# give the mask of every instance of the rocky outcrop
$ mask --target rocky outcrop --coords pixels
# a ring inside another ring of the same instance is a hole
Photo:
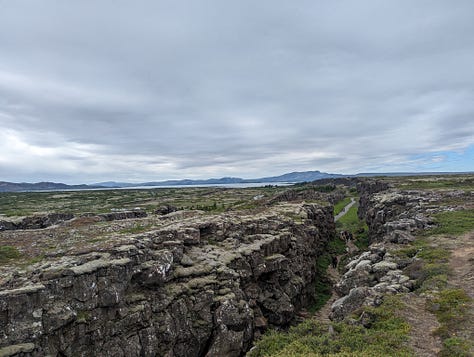
[[[382,303],[384,295],[410,292],[414,287],[416,282],[403,273],[402,269],[415,260],[416,256],[407,260],[398,258],[389,251],[386,247],[395,244],[406,244],[414,240],[414,233],[418,230],[430,227],[433,223],[429,217],[433,204],[440,199],[439,193],[427,191],[404,191],[393,189],[385,182],[374,180],[366,180],[358,183],[357,188],[360,195],[359,216],[365,219],[369,228],[369,235],[370,243],[369,250],[352,258],[345,267],[345,272],[335,288],[341,297],[332,306],[331,318],[335,320],[341,320],[355,310],[364,305],[376,306]]]
[[[53,213],[49,214],[43,215],[38,215],[26,217],[19,221],[0,221],[0,231],[5,230],[35,229],[39,229],[46,228],[59,223],[70,220],[74,218],[73,214],[67,213]]]
[[[320,186],[312,186],[310,185],[303,190],[295,189],[289,189],[278,195],[269,200],[268,204],[274,204],[280,202],[300,202],[305,200],[308,201],[326,201],[333,204],[345,198],[347,194],[345,190],[338,189],[335,184],[331,183],[326,184],[328,185]]]
[[[232,213],[215,216],[194,217],[177,222],[173,221],[161,228],[130,236],[125,245],[122,239],[116,247],[111,243],[107,248],[81,255],[59,257],[55,260],[44,261],[17,273],[3,284],[0,290],[0,355],[11,356],[217,356],[240,356],[248,349],[254,337],[269,326],[287,326],[294,318],[297,311],[311,302],[316,280],[315,261],[324,251],[335,230],[331,207],[299,204],[284,204],[251,216],[242,216]]]
[[[359,184],[358,189],[360,193],[359,217],[365,220],[369,228],[369,236],[370,242],[380,242],[384,241],[403,244],[414,240],[412,233],[417,230],[424,229],[434,224],[428,215],[434,212],[428,209],[441,199],[439,193],[427,191],[402,191],[393,189],[389,190],[387,184],[383,183],[369,181],[369,182]]]
[[[48,214],[29,216],[17,221],[10,221],[4,220],[0,221],[0,231],[7,230],[19,230],[38,229],[42,229],[74,219],[76,217],[71,213],[52,213]],[[89,213],[80,216],[83,217],[95,217],[99,220],[108,221],[141,218],[147,217],[146,211],[139,209],[128,211],[122,211],[99,214]]]
[[[134,209],[136,210],[126,211],[122,211],[106,213],[97,215],[100,219],[102,219],[106,221],[111,221],[128,219],[141,218],[147,217],[147,215],[146,211],[139,209]]]
[[[355,257],[345,266],[346,272],[335,286],[335,289],[341,297],[333,303],[331,317],[334,320],[343,320],[347,315],[363,305],[378,306],[383,300],[383,296],[390,294],[396,294],[402,292],[409,292],[414,286],[415,282],[407,276],[403,274],[402,270],[408,262],[399,260],[388,252],[382,244],[378,243],[372,245],[369,250]]]

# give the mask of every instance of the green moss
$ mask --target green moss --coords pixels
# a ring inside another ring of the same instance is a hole
[[[78,323],[85,323],[90,319],[90,315],[89,311],[79,311],[77,312],[76,321]]]
[[[21,257],[21,254],[16,247],[10,246],[0,246],[0,263],[6,263],[12,260],[17,259]]]

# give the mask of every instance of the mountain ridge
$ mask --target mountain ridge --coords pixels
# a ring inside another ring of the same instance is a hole
[[[298,171],[287,173],[281,175],[250,179],[246,179],[237,177],[228,177],[204,179],[180,179],[160,181],[153,181],[138,183],[107,181],[90,184],[80,184],[72,185],[47,181],[35,183],[29,183],[23,182],[19,183],[0,181],[0,192],[44,191],[78,190],[93,189],[128,188],[136,187],[169,186],[212,185],[241,184],[250,183],[280,183],[284,182],[291,183],[310,182],[330,178],[353,177],[399,176],[424,176],[441,174],[439,172],[399,172],[375,173],[339,174],[328,173],[314,170],[312,171]],[[442,174],[469,174],[474,172],[444,172]]]
[[[110,181],[101,182],[88,185],[84,184],[76,185],[70,185],[62,183],[49,182],[27,183],[19,183],[0,181],[0,192],[40,191],[45,190],[76,190],[89,189],[112,188],[144,187],[157,186],[178,186],[224,184],[255,183],[272,183],[285,182],[294,183],[310,181],[326,178],[346,177],[350,175],[333,174],[323,172],[317,171],[292,172],[281,175],[250,179],[245,179],[237,177],[228,177],[204,179],[196,179],[198,180],[188,179],[157,181],[153,181],[138,183],[134,183]]]

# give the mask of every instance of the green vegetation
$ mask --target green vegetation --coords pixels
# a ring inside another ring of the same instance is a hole
[[[409,331],[409,325],[401,318],[397,316],[397,311],[404,306],[397,297],[387,297],[385,303],[378,307],[362,309],[355,318],[359,318],[363,313],[366,327],[358,324],[338,323],[333,323],[333,333],[329,332],[329,326],[315,320],[309,319],[285,332],[271,331],[263,336],[261,340],[257,342],[256,347],[249,355],[253,357],[274,356],[333,356],[410,356],[414,354],[405,346]]]
[[[415,256],[421,259],[413,261],[405,270],[406,274],[417,281],[416,290],[434,297],[428,299],[426,309],[435,314],[440,324],[436,334],[442,339],[442,350],[439,355],[447,357],[456,356],[461,357],[470,356],[474,346],[469,336],[463,335],[462,330],[470,329],[469,322],[472,318],[469,312],[469,306],[473,302],[463,289],[453,288],[449,281],[450,272],[449,263],[452,251],[442,244],[442,236],[436,239],[436,235],[447,235],[458,236],[474,229],[474,209],[455,211],[447,211],[436,214],[434,219],[437,226],[422,233],[411,246],[399,250],[395,253],[402,258]]]
[[[351,202],[351,198],[349,197],[347,197],[342,200],[338,202],[334,205],[334,215],[336,215],[340,213],[344,208],[346,206]]]
[[[474,180],[471,176],[467,176],[452,175],[444,177],[435,176],[417,177],[412,177],[398,178],[397,186],[402,189],[436,189],[452,189],[469,191],[474,189]]]
[[[315,264],[316,268],[316,273],[319,278],[317,280],[314,285],[314,304],[309,308],[310,312],[314,313],[320,309],[328,301],[331,296],[331,283],[327,275],[327,270],[331,262],[331,254],[327,252],[318,258]]]
[[[468,310],[468,305],[472,300],[463,289],[446,289],[439,292],[435,298],[428,302],[428,310],[434,313],[437,317],[441,325],[436,332],[443,339],[443,349],[440,356],[470,356],[470,350],[473,346],[473,342],[468,340],[462,336],[456,336],[457,332],[469,319]]]
[[[90,313],[87,311],[79,311],[77,312],[76,321],[78,323],[86,323],[90,318]]]
[[[314,285],[314,303],[310,306],[309,311],[313,314],[324,306],[331,296],[331,282],[327,276],[327,270],[331,262],[332,256],[342,255],[345,251],[345,243],[336,235],[328,244],[327,250],[317,260],[315,264],[316,266],[316,273],[319,278],[317,280]]]
[[[6,263],[10,261],[11,260],[16,259],[21,257],[21,253],[18,250],[18,249],[12,246],[0,246],[0,264]]]
[[[347,231],[352,233],[354,238],[354,243],[358,248],[362,250],[367,248],[369,244],[368,233],[368,228],[365,221],[359,219],[357,214],[358,206],[357,204],[352,206],[346,214],[339,219],[336,223],[336,227],[338,231]]]
[[[474,229],[474,209],[467,209],[469,210],[450,211],[442,212],[435,215],[434,217],[437,227],[427,231],[424,235],[446,234],[455,235],[459,235],[465,233]]]
[[[0,193],[0,214],[13,217],[56,212],[70,212],[74,214],[79,214],[88,212],[99,213],[106,213],[115,210],[130,210],[138,207],[151,213],[163,205],[169,205],[185,209],[198,209],[210,212],[221,212],[228,209],[248,209],[255,208],[260,202],[253,197],[260,196],[266,198],[271,197],[288,189],[288,187],[276,186],[232,189],[215,187],[209,188],[192,188],[186,187],[178,188],[134,189],[106,190],[51,192],[28,192]]]

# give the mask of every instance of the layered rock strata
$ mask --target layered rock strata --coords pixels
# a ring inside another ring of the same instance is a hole
[[[193,217],[129,237],[127,242],[81,255],[67,256],[39,263],[27,269],[13,280],[5,281],[0,290],[0,356],[238,356],[249,349],[255,335],[269,326],[287,326],[293,319],[297,311],[311,302],[316,279],[315,262],[324,251],[335,230],[331,207],[300,204],[284,204],[250,216],[242,216],[232,213],[215,216]]]

